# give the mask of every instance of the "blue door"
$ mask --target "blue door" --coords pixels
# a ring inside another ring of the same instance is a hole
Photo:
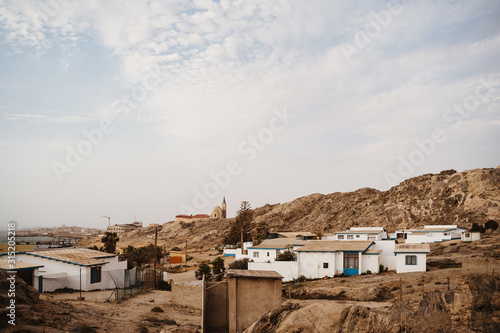
[[[357,275],[359,275],[359,269],[357,268],[344,268],[344,274],[348,276]]]
[[[359,273],[359,254],[357,253],[353,253],[345,252],[344,255],[344,274],[348,276],[354,275],[358,275]]]

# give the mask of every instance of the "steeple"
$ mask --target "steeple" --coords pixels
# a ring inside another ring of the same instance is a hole
[[[225,195],[223,198],[222,207],[221,218],[226,218],[226,206]]]

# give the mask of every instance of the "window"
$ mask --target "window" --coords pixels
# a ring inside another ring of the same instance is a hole
[[[356,235],[356,238],[359,238],[360,236],[361,235]]]
[[[354,238],[353,235],[347,235],[347,239],[353,239]]]
[[[407,255],[406,258],[406,265],[417,265],[417,259],[416,255]]]
[[[344,239],[344,235],[338,235],[338,239]]]
[[[253,257],[256,258],[260,257],[259,256],[259,252],[254,251],[253,253]]]
[[[101,267],[91,267],[91,284],[101,282]]]
[[[270,255],[270,252],[267,252],[267,257],[271,256]]]
[[[470,236],[470,234],[469,233],[465,233],[464,237],[469,238]]]
[[[344,254],[344,268],[359,268],[359,258],[358,254]]]
[[[328,269],[329,265],[328,263],[323,263],[323,267],[324,269]]]

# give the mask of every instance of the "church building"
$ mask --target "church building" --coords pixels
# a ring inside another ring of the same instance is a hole
[[[226,218],[226,203],[225,198],[224,196],[222,204],[223,205],[214,207],[214,208],[210,216],[206,214],[188,215],[181,214],[176,216],[175,219],[176,222],[181,222],[181,221],[185,222],[198,220],[213,219],[217,219]]]

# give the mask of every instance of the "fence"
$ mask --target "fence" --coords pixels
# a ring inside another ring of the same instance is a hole
[[[172,303],[180,305],[193,307],[198,309],[202,309],[202,286],[200,285],[173,283],[171,280],[172,294]]]

